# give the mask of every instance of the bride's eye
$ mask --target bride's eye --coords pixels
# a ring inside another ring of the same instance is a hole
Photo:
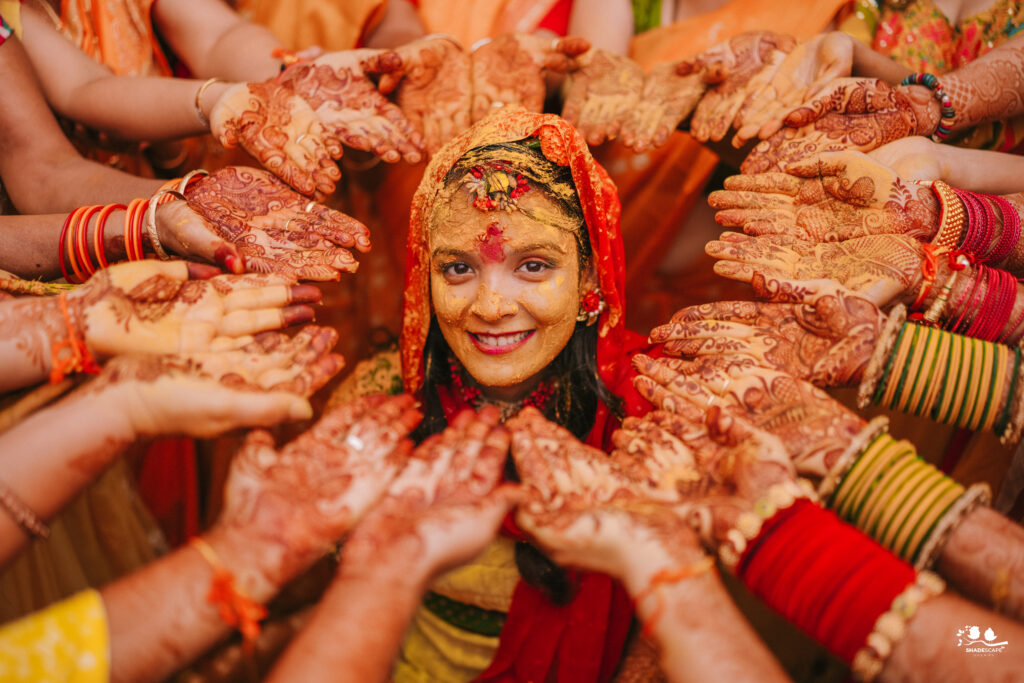
[[[449,278],[457,278],[469,275],[473,272],[471,267],[466,262],[453,262],[443,265],[441,268],[442,275]]]
[[[551,265],[541,260],[533,259],[522,263],[519,267],[522,271],[531,274],[541,274],[552,267]]]

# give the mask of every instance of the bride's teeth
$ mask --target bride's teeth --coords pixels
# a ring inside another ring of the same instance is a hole
[[[528,336],[529,332],[524,332],[513,335],[494,336],[488,335],[476,335],[478,340],[484,344],[489,346],[502,347],[514,344],[520,342]]]

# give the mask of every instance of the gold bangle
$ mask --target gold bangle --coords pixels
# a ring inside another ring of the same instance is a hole
[[[171,260],[170,256],[164,249],[159,239],[155,221],[155,214],[158,204],[167,203],[159,201],[165,196],[170,196],[182,200],[186,200],[183,195],[175,190],[160,190],[150,200],[146,215],[146,229],[150,239],[151,245],[160,260]]]
[[[204,128],[210,128],[210,121],[203,112],[201,106],[201,99],[206,89],[215,83],[222,82],[220,78],[210,78],[203,83],[197,90],[194,101],[194,108],[198,119]]]
[[[840,482],[860,456],[876,438],[887,431],[889,422],[888,418],[884,416],[877,416],[865,425],[851,440],[849,444],[820,482],[818,489],[818,494],[822,501],[828,501]]]
[[[939,201],[940,207],[940,226],[932,243],[941,253],[955,251],[964,227],[965,215],[963,204],[949,185],[940,180],[935,180],[932,184],[932,189]]]
[[[880,335],[874,351],[865,370],[858,392],[858,405],[862,410],[870,405],[875,389],[890,355],[900,328],[906,320],[906,307],[899,303],[890,313]]]
[[[938,521],[919,551],[917,559],[914,563],[915,569],[921,570],[930,568],[937,560],[952,533],[972,511],[981,506],[989,506],[991,501],[991,490],[986,483],[976,483],[968,488],[943,515]]]

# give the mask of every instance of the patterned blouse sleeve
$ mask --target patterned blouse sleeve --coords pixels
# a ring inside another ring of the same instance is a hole
[[[70,681],[77,683],[105,683],[109,681],[110,667],[109,631],[104,607],[100,594],[94,590],[87,590],[42,610],[0,627],[0,680],[10,683],[51,680]]]

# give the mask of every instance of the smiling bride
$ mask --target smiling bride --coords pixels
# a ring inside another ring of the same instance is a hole
[[[651,408],[632,388],[631,354],[652,351],[643,336],[624,329],[624,269],[617,193],[604,170],[592,159],[584,139],[560,117],[505,108],[454,139],[432,159],[414,199],[409,229],[400,360],[387,352],[361,364],[332,400],[337,403],[374,391],[406,391],[419,397],[424,415],[418,438],[440,432],[464,406],[498,405],[506,419],[530,404],[589,445],[611,451],[611,434],[624,416],[644,413]],[[502,680],[511,675],[539,680],[607,681],[622,658],[633,611],[625,591],[605,575],[563,570],[533,547],[508,519],[503,533],[475,562],[443,576],[431,588],[410,629],[395,671],[395,681],[448,680]]]

